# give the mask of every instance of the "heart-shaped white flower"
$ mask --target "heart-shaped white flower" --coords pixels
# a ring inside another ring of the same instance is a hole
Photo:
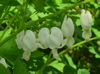
[[[82,9],[80,19],[81,25],[83,29],[90,29],[92,25],[92,17],[90,12],[88,11],[84,11],[86,10]]]
[[[84,11],[86,10],[82,9],[80,19],[81,25],[84,30],[82,34],[82,36],[87,42],[92,35],[91,31],[90,30],[90,29],[92,25],[92,17],[90,12],[88,11]]]
[[[40,43],[44,46],[41,48],[45,47],[43,48],[48,48],[52,49],[53,55],[53,57],[57,59],[59,56],[58,55],[57,48],[60,48],[63,42],[63,35],[62,31],[58,28],[57,27],[53,27],[52,26],[51,31],[47,28],[42,28],[39,32],[39,39]]]
[[[68,18],[67,20],[67,16],[65,16],[62,24],[61,29],[63,33],[63,34],[66,38],[66,45],[70,48],[72,48],[72,46],[75,42],[72,36],[73,36],[74,32],[74,24],[72,20],[70,19],[72,18]]]
[[[19,49],[22,49],[22,47],[24,51],[23,56],[23,58],[27,61],[28,61],[30,56],[31,52],[36,50],[37,49],[37,45],[35,35],[31,30],[27,30],[26,33],[23,31],[25,30],[21,31],[21,32],[17,34],[17,38],[15,40]]]

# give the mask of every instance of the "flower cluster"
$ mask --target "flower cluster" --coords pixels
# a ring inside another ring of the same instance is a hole
[[[58,54],[57,49],[61,48],[66,45],[71,49],[72,49],[72,47],[75,42],[74,38],[73,37],[74,31],[75,27],[74,29],[74,24],[71,18],[67,18],[67,16],[65,16],[62,24],[61,29],[60,29],[57,27],[53,27],[49,30],[48,28],[42,28],[40,29],[38,34],[38,38],[36,39],[34,32],[33,32],[30,30],[26,30],[26,33],[24,30],[17,34],[17,36],[15,40],[17,44],[19,49],[23,49],[24,51],[23,56],[23,60],[24,58],[27,62],[29,60],[31,53],[31,52],[35,51],[38,47],[43,49],[47,49],[48,48],[52,50],[53,56],[56,59],[58,59],[59,55]],[[81,25],[84,30],[82,34],[82,37],[86,40],[88,40],[91,36],[92,35],[90,30],[92,22],[92,18],[89,11],[86,11],[86,14],[84,9],[83,8],[80,19],[81,23]]]

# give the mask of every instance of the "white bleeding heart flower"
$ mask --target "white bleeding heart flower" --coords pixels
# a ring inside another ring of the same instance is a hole
[[[0,57],[0,63],[6,67],[7,69],[7,65],[6,62],[4,58]]]
[[[53,27],[51,28],[51,31],[48,28],[43,28],[39,31],[39,40],[41,44],[44,46],[44,48],[49,48],[52,49],[52,52],[53,52],[53,56],[55,59],[58,59],[59,56],[57,51],[57,48],[60,48],[63,42],[63,34],[62,31],[59,28],[56,27]],[[43,47],[42,48],[43,48]]]
[[[88,11],[84,11],[86,10],[82,9],[80,19],[81,25],[84,30],[82,34],[82,36],[87,42],[92,35],[91,31],[90,30],[90,29],[92,25],[92,17],[90,12]]]
[[[92,17],[90,12],[88,11],[84,11],[86,10],[82,9],[80,19],[81,25],[83,29],[90,29],[92,25]]]
[[[37,45],[35,35],[31,30],[27,30],[26,33],[23,31],[25,30],[21,31],[21,32],[17,34],[17,38],[15,40],[19,49],[22,49],[22,47],[24,51],[23,56],[23,58],[27,61],[28,61],[30,56],[31,52],[36,50],[37,49]]]
[[[63,21],[61,29],[62,29],[63,34],[66,38],[66,45],[70,48],[72,48],[72,46],[75,42],[72,36],[73,36],[74,32],[74,24],[71,18],[68,18],[67,20],[67,16],[65,16]]]

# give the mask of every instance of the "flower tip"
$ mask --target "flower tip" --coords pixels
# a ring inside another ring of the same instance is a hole
[[[84,30],[82,34],[82,37],[87,41],[91,38],[92,34],[90,30]]]
[[[30,58],[31,52],[29,51],[24,51],[23,56],[22,56],[24,60],[28,61]]]
[[[69,37],[68,39],[67,37],[67,44],[65,44],[69,47],[68,48],[72,49],[72,47],[75,42],[74,38],[73,37]]]
[[[83,13],[85,13],[85,10],[83,9],[80,11]]]

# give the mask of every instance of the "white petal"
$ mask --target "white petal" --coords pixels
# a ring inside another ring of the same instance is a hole
[[[28,50],[32,51],[36,50],[37,46],[36,45],[36,40],[35,35],[31,30],[27,30],[25,36],[23,37],[23,41],[24,45],[23,48],[26,52],[26,50],[30,51]]]
[[[29,51],[24,51],[23,56],[22,55],[23,59],[25,59],[27,62],[30,58],[31,52]]]
[[[21,32],[17,34],[17,36],[15,40],[19,49],[22,49],[23,45],[23,40],[22,42],[24,34],[24,30],[22,31]]]
[[[90,26],[92,25],[92,16],[90,12],[88,10],[86,13]]]
[[[74,24],[71,18],[68,18],[67,23],[68,21],[67,25],[68,23],[69,35],[72,36],[73,36],[74,32]]]
[[[84,30],[82,34],[82,36],[87,42],[89,39],[92,35],[91,31],[89,30]]]
[[[48,44],[49,36],[49,29],[47,28],[43,28],[39,31],[38,38],[39,36],[39,40],[45,48],[48,48]]]
[[[38,47],[44,49],[46,49],[41,43],[37,43]]]
[[[0,63],[6,67],[7,69],[7,65],[6,62],[4,58],[0,57],[1,59],[0,58]]]
[[[67,20],[67,16],[65,15],[62,25],[65,25]]]
[[[67,44],[66,44],[71,50],[72,48],[72,47],[75,42],[74,38],[73,37],[69,37],[68,39],[67,37]]]
[[[56,59],[60,58],[59,57],[57,50],[58,49],[52,49],[53,57]]]
[[[63,35],[62,31],[58,28],[57,27],[52,27],[51,29],[51,33],[49,41],[48,39],[49,43],[49,47],[50,49],[54,49],[60,47],[61,43],[62,45],[63,39]]]
[[[69,37],[73,36],[74,32],[74,25],[72,20],[71,19],[71,18],[66,19],[66,15],[65,17],[61,28],[64,35],[64,36]]]
[[[64,39],[60,47],[58,48],[61,48],[66,45],[67,39]]]
[[[90,12],[88,10],[85,14],[85,11],[86,10],[82,11],[80,18],[81,25],[83,29],[90,29],[90,28],[92,24],[92,18]]]
[[[82,8],[81,13],[85,14],[85,10],[83,9]]]

